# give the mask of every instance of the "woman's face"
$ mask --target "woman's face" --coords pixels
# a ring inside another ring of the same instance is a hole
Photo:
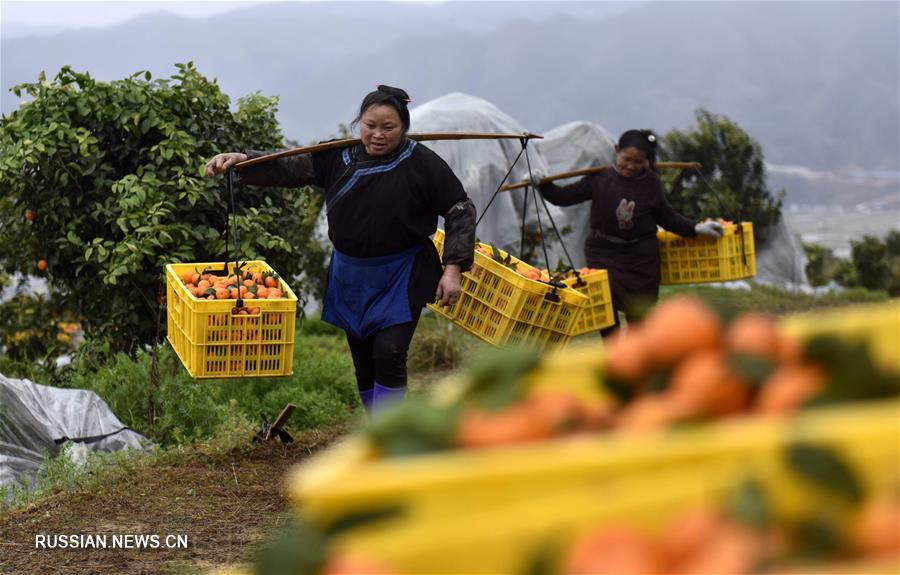
[[[367,153],[371,156],[381,156],[391,153],[400,143],[403,133],[403,124],[397,112],[392,106],[378,104],[370,107],[364,112],[360,120],[360,135],[362,143]]]
[[[635,147],[628,147],[620,150],[617,145],[616,150],[616,168],[618,172],[627,177],[633,176],[639,173],[648,166],[648,159],[645,152]]]

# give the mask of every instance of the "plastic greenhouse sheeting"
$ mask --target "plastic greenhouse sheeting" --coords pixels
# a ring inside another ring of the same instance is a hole
[[[21,379],[13,379],[0,375],[0,488],[15,485],[32,485],[46,457],[59,455],[68,439],[75,447],[66,451],[66,455],[81,463],[89,451],[115,452],[125,449],[146,450],[151,444],[143,435],[125,426],[98,395],[92,391],[56,388]]]
[[[521,150],[520,140],[515,139],[496,140],[447,140],[422,142],[445,160],[460,180],[480,216]],[[461,93],[452,93],[425,103],[411,110],[411,132],[455,132],[522,133],[530,130],[486,100]],[[480,241],[491,244],[519,256],[524,193],[522,189],[498,194],[476,229],[476,234]],[[528,145],[528,157],[532,168],[550,174],[551,168],[534,145],[538,140],[531,140]],[[513,183],[527,179],[528,165],[523,153],[506,182]],[[553,220],[561,230],[568,224],[567,217],[558,207],[548,204]],[[537,225],[534,201],[529,193],[529,201],[526,211],[526,225]],[[553,237],[546,214],[541,207],[541,221],[545,237]],[[549,255],[551,265],[555,265],[563,252],[556,247]],[[539,260],[528,262],[539,267],[544,267],[542,252]]]

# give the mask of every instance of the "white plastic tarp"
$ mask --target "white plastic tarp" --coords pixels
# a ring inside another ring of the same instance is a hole
[[[66,452],[71,456],[83,458],[88,450],[110,452],[126,449],[144,450],[152,444],[142,435],[126,427],[96,393],[87,390],[63,389],[37,384],[28,380],[8,378],[0,374],[0,487],[33,483],[47,455],[56,456],[67,439],[82,447]]]
[[[488,140],[453,140],[431,141],[423,143],[445,160],[460,180],[475,206],[479,216],[484,215],[476,230],[476,235],[480,240],[519,255],[524,191],[520,190],[498,193],[485,213],[491,198],[522,149],[519,139],[492,139]],[[411,127],[413,132],[475,132],[516,134],[526,132],[527,128],[486,100],[461,93],[452,93],[426,103],[411,110]],[[527,159],[523,153],[506,182],[513,183],[527,179],[529,160],[531,167],[549,174],[550,167],[530,140]],[[564,213],[557,207],[548,205],[552,217],[557,226],[564,227],[568,222]],[[526,226],[537,225],[535,206],[531,198],[526,209]],[[542,207],[541,220],[545,236],[552,234],[547,229],[549,222]],[[556,248],[550,255],[550,261],[553,266],[562,253]],[[542,268],[544,261],[528,262]]]

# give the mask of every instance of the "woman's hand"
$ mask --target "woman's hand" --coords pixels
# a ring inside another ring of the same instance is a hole
[[[456,303],[460,297],[461,291],[460,279],[461,273],[459,264],[449,264],[445,266],[443,275],[440,280],[436,292],[436,302],[443,306],[450,306]]]
[[[236,164],[247,160],[249,158],[246,154],[235,152],[218,154],[208,161],[205,167],[205,176],[211,177],[217,174],[224,173],[232,166]]]
[[[720,238],[724,232],[723,226],[719,223],[714,221],[709,221],[705,222],[702,222],[695,225],[695,231],[697,234]]]

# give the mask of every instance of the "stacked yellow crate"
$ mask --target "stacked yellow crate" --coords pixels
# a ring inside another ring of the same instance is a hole
[[[476,247],[473,267],[462,275],[461,282],[462,293],[458,301],[449,308],[433,304],[427,307],[487,342],[499,347],[525,345],[540,349],[568,344],[572,330],[589,304],[588,298],[572,288],[553,286],[538,280],[525,277],[521,272],[533,271],[535,278],[541,277],[539,270],[501,250],[479,242]],[[444,233],[441,229],[433,236],[436,247],[442,253]],[[495,255],[509,264],[500,263]]]

